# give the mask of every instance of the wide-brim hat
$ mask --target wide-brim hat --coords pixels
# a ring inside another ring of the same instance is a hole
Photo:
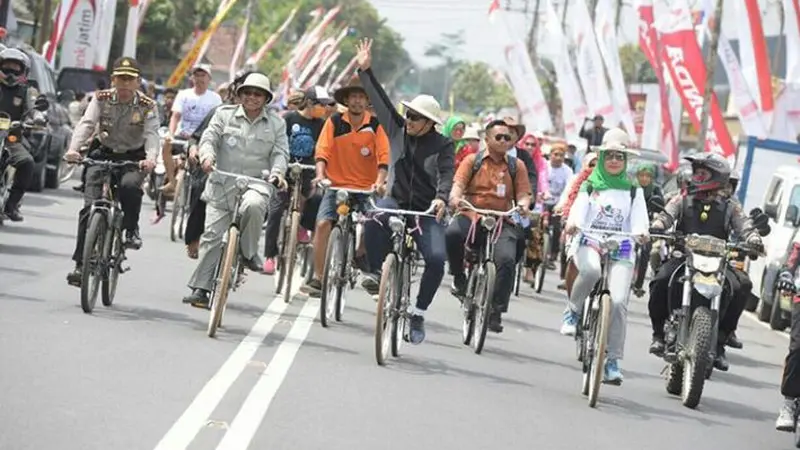
[[[602,142],[599,146],[591,146],[590,148],[594,151],[600,152],[607,151],[617,151],[631,154],[636,156],[640,155],[640,152],[630,147],[631,140],[628,134],[623,130],[619,128],[614,128],[607,131],[604,135]]]
[[[252,73],[236,88],[236,95],[238,96],[243,88],[254,88],[262,90],[267,93],[267,104],[271,103],[274,98],[274,94],[271,89],[269,77],[261,73]]]
[[[478,128],[473,126],[467,126],[462,137],[462,140],[480,140],[480,137]]]
[[[347,99],[352,93],[356,92],[360,92],[367,95],[366,91],[358,78],[353,78],[347,85],[340,88],[335,91],[333,95],[334,100],[338,103],[347,106]]]
[[[409,102],[403,100],[401,103],[404,107],[411,110],[440,125],[442,124],[441,115],[441,107],[438,101],[433,97],[429,95],[419,95]]]
[[[509,128],[513,128],[520,139],[525,135],[527,130],[525,125],[518,123],[515,118],[509,117],[505,117],[501,120],[503,120]]]

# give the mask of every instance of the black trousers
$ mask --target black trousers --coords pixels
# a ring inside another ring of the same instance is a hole
[[[638,253],[635,265],[634,282],[635,288],[640,289],[643,285],[647,270],[652,244],[648,241],[645,245],[637,244],[637,249],[641,248],[641,251]]]
[[[550,213],[550,222],[552,229],[552,237],[551,241],[550,254],[549,256],[552,261],[556,260],[559,254],[560,248],[560,243],[562,228],[562,221],[557,218],[553,213],[553,211],[555,204],[551,205],[545,205],[546,211]]]
[[[800,397],[800,301],[800,297],[794,297],[792,307],[789,352],[786,356],[781,385],[781,394],[787,397],[794,398]]]
[[[33,178],[34,173],[35,163],[24,142],[24,137],[23,141],[19,141],[15,143],[6,143],[6,149],[8,152],[7,160],[0,162],[0,167],[4,167],[8,164],[16,169],[14,179],[11,187],[9,191],[9,196],[5,208],[6,213],[17,209],[21,200],[25,193]]]
[[[141,211],[143,191],[141,187],[145,175],[137,169],[116,170],[112,175],[112,184],[117,183],[116,195],[119,200],[123,214],[122,228],[127,231],[137,230]],[[93,202],[102,196],[102,188],[104,177],[102,168],[96,166],[85,169],[86,182],[84,189],[84,206],[79,213],[78,230],[75,249],[73,255],[73,261],[81,264],[86,231],[88,226],[90,208]],[[144,157],[144,152],[135,151],[122,155],[114,155],[113,159],[118,160],[141,161]],[[103,159],[102,155],[91,155],[92,159]]]
[[[520,228],[506,222],[495,245],[494,260],[497,270],[494,293],[491,298],[496,311],[507,312],[509,300],[513,289],[516,263],[519,250],[518,241],[522,239],[522,233]],[[449,265],[452,269],[453,274],[464,274],[465,243],[471,224],[471,219],[462,215],[458,215],[451,222],[447,228],[445,234],[446,245]],[[482,245],[486,232],[478,224],[474,246]]]
[[[648,305],[652,328],[654,337],[664,338],[664,325],[672,310],[680,308],[683,289],[683,284],[677,281],[678,273],[670,291],[669,281],[673,273],[683,263],[683,259],[672,258],[664,263],[649,284],[650,294]],[[726,281],[720,306],[719,341],[724,343],[728,336],[735,328],[747,298],[743,291],[737,278],[732,269],[728,267],[725,275]]]
[[[188,207],[189,214],[186,224],[186,229],[184,233],[184,240],[186,245],[199,241],[204,231],[206,204],[200,198],[208,176],[202,172],[199,167],[192,169],[192,189]]]

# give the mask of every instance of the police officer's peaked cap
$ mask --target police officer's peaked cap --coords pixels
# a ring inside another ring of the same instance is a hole
[[[140,76],[140,71],[138,62],[134,58],[126,57],[121,57],[114,62],[111,76],[125,75],[137,77]]]

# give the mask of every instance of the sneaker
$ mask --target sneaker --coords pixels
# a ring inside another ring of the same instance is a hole
[[[651,344],[649,348],[649,353],[658,356],[663,356],[666,348],[665,343],[663,338],[659,336],[654,336],[652,340]]]
[[[300,227],[299,228],[297,234],[297,240],[298,244],[306,244],[310,243],[311,240],[309,231],[304,228]]]
[[[208,308],[210,303],[209,292],[205,290],[201,289],[193,289],[192,293],[181,300],[185,304],[189,304],[195,307],[202,308]]]
[[[82,278],[82,269],[80,266],[76,266],[73,271],[68,273],[66,278],[69,285],[81,288]]]
[[[463,273],[454,275],[453,283],[451,287],[451,294],[456,297],[460,298],[466,295],[467,285],[467,277]]]
[[[791,398],[785,398],[779,412],[779,415],[776,421],[775,427],[777,431],[794,432],[795,428],[795,400]]]
[[[263,273],[267,275],[272,275],[275,273],[276,269],[276,263],[274,258],[268,258],[264,261],[263,268]]]
[[[423,342],[425,338],[424,317],[420,315],[412,314],[410,318],[409,331],[409,341],[413,344],[417,345]]]
[[[134,250],[139,250],[142,246],[142,241],[138,230],[128,230],[124,233],[126,238],[125,241],[126,248]]]
[[[717,354],[715,359],[713,363],[713,367],[721,371],[726,372],[729,370],[730,365],[726,356],[725,349],[724,345],[719,345],[717,350]]]
[[[623,380],[623,376],[620,370],[618,360],[616,359],[608,359],[605,364],[604,377],[603,382],[607,384],[617,385],[621,385]]]
[[[361,284],[362,288],[370,295],[378,295],[380,286],[380,275],[376,274],[369,273],[363,274],[363,278]]]
[[[300,288],[301,292],[305,293],[311,297],[317,297],[321,296],[321,290],[322,288],[321,281],[313,278]]]
[[[22,222],[24,219],[22,215],[20,213],[18,208],[12,207],[11,208],[7,208],[4,213],[5,217],[13,222]]]
[[[568,307],[564,314],[562,321],[562,325],[560,331],[561,335],[571,336],[575,335],[578,322],[578,315],[570,309]]]

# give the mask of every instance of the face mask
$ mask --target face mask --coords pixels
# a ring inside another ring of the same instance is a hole
[[[326,108],[322,105],[317,104],[319,105],[314,105],[311,110],[311,116],[315,118],[322,118],[325,114],[326,112]]]

